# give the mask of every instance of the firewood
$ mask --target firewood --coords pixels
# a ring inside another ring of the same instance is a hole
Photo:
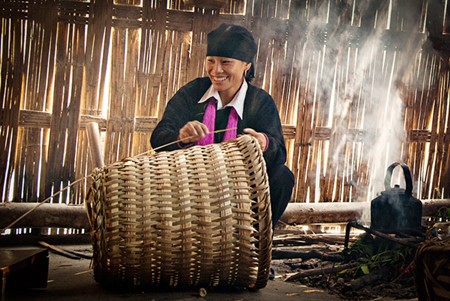
[[[340,255],[334,254],[325,254],[320,252],[316,250],[309,251],[309,252],[287,251],[279,250],[276,249],[272,250],[272,259],[287,259],[300,258],[305,260],[309,259],[316,258],[327,261],[336,262],[340,262],[344,260],[344,257]]]
[[[370,286],[379,281],[380,280],[385,279],[387,275],[391,268],[390,266],[384,266],[378,270],[374,270],[369,273],[370,274],[364,275],[356,279],[350,280],[350,284],[353,290],[357,290],[363,287]]]
[[[314,269],[305,270],[291,274],[284,280],[287,281],[294,281],[303,278],[307,277],[323,275],[324,274],[337,273],[344,270],[353,268],[357,266],[359,264],[355,263],[351,263],[349,264],[337,265],[333,265],[329,267],[321,267]]]
[[[368,233],[393,242],[409,247],[415,248],[419,242],[423,241],[423,239],[417,238],[401,238],[392,236],[388,234],[365,227],[355,222],[351,224],[352,227],[366,231]]]
[[[292,236],[279,237],[274,237],[273,244],[282,244],[289,245],[287,244],[298,245],[309,245],[319,243],[336,244],[340,244],[344,243],[345,239],[345,234],[305,234],[304,231],[298,230],[276,230],[274,235],[285,234],[292,234]],[[353,237],[349,237],[349,241],[353,241],[357,238]]]

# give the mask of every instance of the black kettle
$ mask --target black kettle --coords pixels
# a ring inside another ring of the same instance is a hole
[[[386,233],[401,233],[413,235],[422,233],[422,202],[418,199],[412,196],[412,180],[410,170],[406,164],[396,162],[388,166],[384,182],[385,190],[377,197],[371,201],[371,229]],[[391,180],[393,169],[398,166],[402,167],[406,184],[406,189],[400,188],[398,184],[391,188]]]

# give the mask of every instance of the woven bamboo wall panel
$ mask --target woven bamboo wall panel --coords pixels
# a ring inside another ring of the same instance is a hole
[[[420,198],[448,198],[450,180],[448,124],[449,118],[449,34],[450,6],[438,0],[381,0],[359,1],[318,0],[310,1],[278,0],[188,0],[128,1],[60,0],[20,1],[7,0],[0,2],[1,34],[1,84],[0,186],[3,201],[40,201],[78,180],[87,176],[93,171],[85,128],[87,123],[94,121],[100,126],[106,164],[148,151],[150,135],[171,96],[183,85],[197,76],[202,76],[207,32],[223,22],[240,24],[252,31],[258,43],[255,84],[271,93],[278,107],[288,148],[288,164],[295,174],[296,184],[292,198],[293,202],[368,201],[382,190],[385,168],[394,161],[403,161],[410,167],[414,180],[414,193]],[[52,202],[83,203],[89,183],[88,179],[53,197]]]

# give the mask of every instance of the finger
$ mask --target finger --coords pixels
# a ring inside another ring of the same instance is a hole
[[[243,131],[243,132],[248,134],[255,138],[258,142],[258,143],[263,150],[266,148],[266,136],[263,134],[254,130],[255,129],[249,128],[245,128]]]
[[[197,121],[198,122],[196,122],[192,124],[193,128],[193,134],[200,137],[204,137],[205,135],[209,134],[209,130],[207,126],[206,125],[202,123]]]
[[[257,132],[254,129],[250,128],[246,128],[242,130],[244,131],[243,132],[250,135],[255,137],[257,136]]]
[[[209,131],[207,127],[205,125],[198,121],[191,121],[181,128],[179,132],[179,137],[182,141],[183,143],[194,142],[205,136]]]
[[[189,122],[183,126],[180,130],[179,132],[179,136],[182,141],[182,142],[186,143],[196,141],[192,139],[195,138],[196,134],[195,129],[191,122]]]

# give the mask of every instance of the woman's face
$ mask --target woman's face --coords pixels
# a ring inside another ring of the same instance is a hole
[[[225,97],[233,97],[241,85],[243,80],[244,74],[250,67],[251,63],[246,62],[239,60],[231,58],[214,56],[207,56],[205,66],[206,71],[214,87],[221,95],[221,98],[223,93]],[[227,100],[231,102],[231,99]]]

